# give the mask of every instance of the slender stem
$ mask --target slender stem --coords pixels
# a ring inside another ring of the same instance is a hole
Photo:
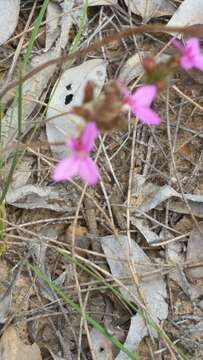
[[[185,33],[196,36],[200,36],[203,34],[203,30],[198,27],[173,27],[165,26],[157,24],[158,25],[154,24],[150,25],[145,25],[137,27],[129,27],[127,30],[119,32],[112,32],[111,34],[104,37],[100,40],[95,41],[94,43],[87,47],[73,52],[69,54],[64,54],[61,56],[57,57],[42,64],[26,74],[22,78],[22,82],[23,82],[29,79],[46,68],[53,65],[57,64],[61,65],[67,61],[72,60],[79,57],[83,57],[89,53],[109,44],[116,41],[120,41],[124,38],[129,37],[135,34],[139,34],[147,32],[150,33],[167,33],[171,32],[178,33]],[[0,91],[0,99],[10,90],[18,84],[18,80],[11,82],[5,87]]]

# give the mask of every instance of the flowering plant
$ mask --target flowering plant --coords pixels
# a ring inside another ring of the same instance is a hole
[[[53,173],[53,179],[56,181],[62,181],[69,180],[75,176],[79,176],[86,184],[95,185],[100,178],[99,170],[95,162],[90,156],[90,153],[93,149],[96,140],[100,131],[105,131],[126,126],[126,119],[125,114],[128,109],[144,124],[151,126],[160,124],[161,120],[158,114],[153,110],[151,106],[157,95],[166,85],[166,79],[168,82],[169,74],[181,67],[185,70],[196,68],[203,71],[203,55],[201,54],[199,40],[193,37],[187,40],[185,46],[177,39],[173,39],[172,44],[178,50],[178,54],[174,54],[167,63],[156,64],[155,59],[151,57],[144,60],[145,76],[145,84],[139,87],[132,93],[122,84],[118,81],[110,81],[104,89],[104,93],[98,98],[94,99],[93,92],[94,83],[88,82],[85,90],[83,104],[73,108],[73,113],[80,115],[87,122],[81,134],[77,139],[73,137],[64,144],[71,149],[71,153],[70,157],[60,161],[56,166]]]

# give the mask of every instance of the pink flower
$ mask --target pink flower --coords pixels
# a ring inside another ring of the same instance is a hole
[[[93,149],[95,141],[98,136],[98,130],[94,122],[89,122],[85,127],[80,137],[78,138],[71,138],[66,144],[72,151],[71,156],[63,160],[59,161],[54,170],[53,175],[53,179],[58,182],[59,181],[69,180],[73,177],[78,175],[84,182],[90,185],[95,185],[100,177],[98,168],[96,164],[89,155],[90,151]]]
[[[131,110],[134,115],[142,122],[149,125],[158,125],[161,121],[160,117],[150,108],[152,102],[156,96],[157,92],[157,89],[155,85],[145,85],[139,88],[132,94],[127,89],[122,86],[121,87],[123,91],[124,99],[124,104],[126,104]]]
[[[172,42],[175,47],[179,50],[181,55],[180,58],[179,62],[183,69],[188,70],[194,67],[198,69],[203,71],[203,56],[200,51],[199,39],[195,38],[190,38],[190,39],[186,41],[186,45],[184,47],[181,43],[181,42],[175,39]]]

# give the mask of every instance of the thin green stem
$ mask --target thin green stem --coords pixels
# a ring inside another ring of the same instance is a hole
[[[93,318],[88,314],[85,311],[85,318],[89,323],[91,325],[99,332],[104,336],[115,346],[120,350],[126,354],[128,355],[129,359],[136,360],[140,360],[137,355],[134,354],[130,351],[115,337],[108,333],[108,331],[102,326]],[[71,297],[70,296],[66,294],[60,289],[50,280],[45,276],[34,266],[30,264],[29,263],[29,267],[36,273],[38,277],[42,279],[64,302],[64,303],[68,305],[75,311],[81,315],[82,315],[81,309],[79,305],[73,301]]]

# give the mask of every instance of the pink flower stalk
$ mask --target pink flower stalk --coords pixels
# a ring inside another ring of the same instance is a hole
[[[128,106],[131,110],[134,115],[142,122],[149,125],[158,125],[161,121],[161,120],[157,113],[150,108],[152,102],[155,98],[157,93],[157,87],[154,85],[144,85],[136,90],[133,94],[130,93],[127,88],[123,88],[123,86],[121,86],[122,90],[123,90],[124,100],[124,104]]]
[[[201,54],[199,41],[198,39],[194,37],[186,41],[186,45],[184,47],[181,43],[181,42],[176,39],[173,40],[173,44],[179,51],[181,56],[180,57],[179,62],[183,69],[188,70],[193,69],[191,68],[196,68],[202,71],[203,71],[203,55]]]
[[[54,170],[53,175],[53,179],[58,182],[59,181],[69,180],[73,177],[78,175],[84,182],[90,185],[95,185],[100,177],[98,168],[96,164],[89,155],[90,151],[93,149],[95,141],[98,136],[98,130],[94,122],[89,122],[85,127],[80,137],[78,138],[72,138],[66,142],[66,146],[72,150],[72,154],[67,158],[63,160],[59,161]]]

